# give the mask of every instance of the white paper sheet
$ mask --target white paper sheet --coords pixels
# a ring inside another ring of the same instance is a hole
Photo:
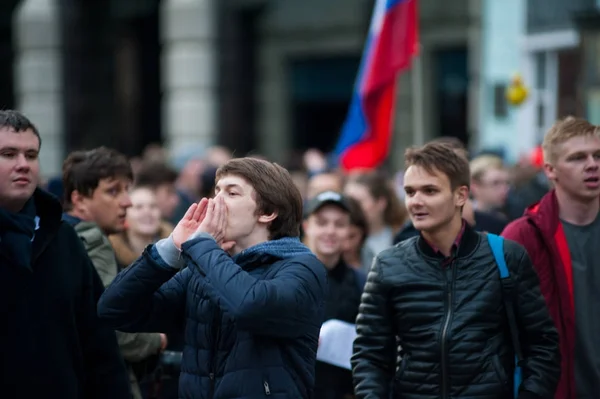
[[[320,331],[320,342],[317,354],[317,360],[350,370],[351,370],[350,358],[352,357],[353,344],[356,334],[355,325],[353,324],[334,319],[324,322]]]

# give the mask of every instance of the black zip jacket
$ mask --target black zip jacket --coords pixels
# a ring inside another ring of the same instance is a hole
[[[81,241],[71,226],[61,220],[62,210],[59,201],[48,193],[38,189],[33,196],[39,220],[39,227],[33,240],[31,270],[20,268],[3,260],[0,253],[0,279],[2,286],[0,293],[0,314],[2,322],[0,356],[0,397],[8,399],[35,399],[39,398],[64,399],[131,399],[131,390],[126,369],[118,347],[115,332],[97,318],[96,304],[103,291],[102,282],[88,257]]]
[[[459,398],[504,399],[512,397],[514,354],[502,294],[502,287],[497,266],[485,235],[476,232],[467,226],[454,260],[450,265],[443,267],[443,257],[435,253],[422,237],[414,237],[380,253],[369,274],[357,319],[357,334],[352,361],[356,398],[433,399]],[[553,398],[560,373],[560,358],[557,333],[540,292],[539,281],[525,250],[517,243],[507,240],[504,245],[505,259],[515,284],[515,310],[524,357],[523,376],[519,398]],[[397,341],[402,349],[398,362]]]

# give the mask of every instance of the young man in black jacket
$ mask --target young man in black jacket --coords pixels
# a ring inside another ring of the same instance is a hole
[[[36,128],[26,117],[15,111],[0,111],[0,279],[2,286],[0,293],[0,314],[3,324],[1,336],[3,344],[0,350],[0,391],[3,398],[35,399],[40,398],[83,399],[131,399],[131,394],[124,363],[120,355],[114,331],[101,323],[96,314],[96,303],[103,291],[102,283],[73,228],[61,221],[62,209],[57,198],[36,188],[39,178],[39,163],[40,137]]]
[[[371,398],[419,399],[438,398],[468,398],[504,399],[513,397],[512,378],[515,354],[499,269],[486,236],[473,230],[462,218],[462,209],[468,197],[470,176],[468,161],[445,143],[430,143],[421,148],[408,150],[405,156],[407,166],[404,182],[407,208],[414,225],[422,233],[379,254],[369,274],[357,319],[357,334],[352,361],[356,399]],[[524,360],[521,364],[523,379],[519,387],[518,399],[553,398],[560,373],[560,364],[557,333],[540,292],[539,281],[525,250],[515,242],[505,240],[503,252],[514,286],[510,294]],[[400,353],[396,350],[398,343],[402,349]]]

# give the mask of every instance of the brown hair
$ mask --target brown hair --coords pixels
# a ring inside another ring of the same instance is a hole
[[[544,138],[542,146],[544,158],[544,162],[551,162],[555,161],[557,154],[557,146],[575,137],[579,137],[591,135],[600,136],[600,127],[592,124],[585,119],[569,116],[560,120],[559,120],[549,129]]]
[[[123,177],[133,180],[133,173],[129,162],[126,156],[115,150],[104,147],[99,147],[89,151],[76,151],[71,153],[64,161],[63,166],[64,204],[63,205],[66,211],[70,211],[73,205],[71,202],[71,195],[75,190],[87,197],[92,196],[94,191],[98,187],[100,180],[108,178],[114,178]]]
[[[277,212],[277,217],[272,221],[269,227],[270,239],[278,239],[284,237],[298,237],[300,233],[300,226],[302,222],[302,216],[303,204],[300,192],[294,183],[289,172],[278,164],[255,158],[248,157],[232,159],[216,170],[216,182],[228,174],[244,178],[254,189],[256,193],[257,213],[267,215]]]
[[[143,163],[135,176],[135,182],[136,186],[147,187],[154,190],[165,184],[174,184],[178,176],[177,172],[162,162],[152,161]]]
[[[362,232],[363,236],[362,236],[360,245],[362,246],[366,240],[369,234],[369,228],[367,220],[365,215],[359,202],[353,198],[349,196],[343,196],[349,208],[350,220],[350,224],[359,228]]]
[[[469,153],[467,149],[461,140],[455,137],[451,136],[444,136],[433,139],[428,143],[434,143],[443,144],[449,147],[460,155],[469,160]]]
[[[418,166],[423,168],[428,172],[433,174],[436,171],[441,172],[448,177],[452,190],[462,186],[470,187],[470,170],[468,160],[459,154],[455,149],[444,143],[436,142],[430,142],[421,147],[415,147],[407,149],[405,153],[405,167]]]
[[[371,196],[376,199],[384,198],[387,203],[386,209],[384,211],[384,221],[395,230],[399,229],[403,225],[407,218],[408,214],[406,209],[396,193],[391,183],[382,172],[376,171],[372,172],[354,175],[349,178],[349,182],[353,182],[365,186],[368,190]]]

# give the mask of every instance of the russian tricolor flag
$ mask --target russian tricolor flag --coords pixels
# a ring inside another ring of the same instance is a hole
[[[384,161],[388,154],[390,146],[395,98],[396,80],[398,74],[409,67],[411,60],[418,50],[418,27],[417,0],[376,0],[369,33],[347,118],[335,150],[335,154],[344,170],[376,168]]]

